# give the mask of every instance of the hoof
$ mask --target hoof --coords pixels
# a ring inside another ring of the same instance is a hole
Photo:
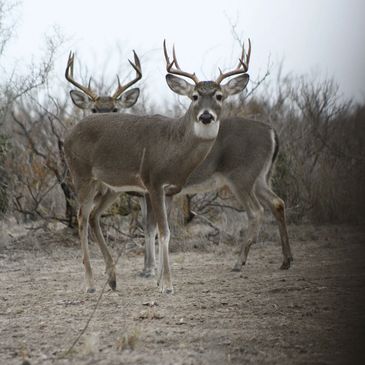
[[[113,280],[109,280],[108,283],[111,289],[114,291],[116,290],[116,281],[114,278]]]
[[[155,272],[153,271],[147,271],[144,273],[144,277],[147,278],[154,278],[155,276]]]
[[[86,293],[95,293],[96,291],[96,289],[94,288],[87,288]]]
[[[173,294],[173,286],[171,282],[172,281],[166,280],[165,281],[162,277],[161,280],[157,280],[157,284],[159,288],[159,291],[163,294]]]
[[[156,285],[157,283],[157,287],[160,287],[161,281],[162,280],[160,276],[157,278]],[[163,283],[162,286],[163,288]]]
[[[174,292],[173,288],[167,288],[165,289],[161,289],[161,293],[169,295],[173,294]]]
[[[232,270],[232,272],[240,272],[242,269],[242,265],[237,263],[237,265],[236,263]]]
[[[291,262],[292,260],[293,262],[293,258],[288,258],[290,259],[285,259],[282,264],[280,268],[280,270],[288,270],[290,268]]]
[[[145,270],[143,271],[138,273],[138,277],[139,276],[143,278],[151,278],[155,277],[155,271],[153,270],[149,270],[145,271]]]
[[[108,268],[106,268],[106,272],[108,279],[108,284],[113,291],[117,290],[116,289],[116,273],[115,269],[114,264]]]

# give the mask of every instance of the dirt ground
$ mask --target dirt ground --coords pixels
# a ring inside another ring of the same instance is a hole
[[[291,225],[289,229],[295,261],[290,271],[280,271],[281,251],[274,233],[252,247],[247,264],[241,273],[230,272],[235,261],[236,247],[222,243],[192,250],[175,252],[171,256],[175,294],[170,296],[160,294],[154,280],[143,279],[137,275],[144,261],[137,249],[126,252],[118,261],[118,290],[105,292],[85,332],[69,354],[64,355],[86,324],[94,309],[105,280],[103,262],[95,244],[91,244],[92,262],[98,290],[95,294],[83,293],[83,271],[77,237],[64,230],[51,233],[34,232],[26,236],[14,238],[0,245],[0,364],[184,364],[349,364],[364,363],[365,329],[364,293],[365,281],[365,236],[360,227],[334,226]],[[263,230],[274,231],[276,227],[268,225]],[[115,256],[118,244],[114,244],[113,251]]]

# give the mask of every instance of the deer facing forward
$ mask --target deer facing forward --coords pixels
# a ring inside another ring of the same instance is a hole
[[[158,280],[161,292],[173,293],[168,250],[170,235],[165,204],[165,194],[171,195],[180,192],[188,177],[205,158],[213,146],[219,130],[221,110],[226,98],[243,90],[250,79],[247,73],[249,57],[249,51],[246,62],[244,49],[238,67],[234,70],[225,74],[221,73],[216,81],[199,81],[196,75],[182,71],[173,52],[173,59],[170,63],[164,42],[164,48],[168,74],[166,78],[167,84],[175,93],[189,97],[191,103],[186,113],[181,118],[170,118],[159,115],[140,116],[120,113],[103,113],[91,115],[85,118],[73,128],[65,141],[65,155],[72,176],[79,205],[78,218],[80,239],[85,270],[86,288],[87,292],[94,292],[95,288],[89,256],[88,243],[88,223],[94,232],[106,263],[106,269],[109,284],[112,289],[116,289],[116,276],[114,263],[100,231],[96,226],[96,218],[114,201],[117,194],[122,191],[133,191],[146,193],[157,225],[160,257]],[[187,77],[194,81],[193,85],[175,75]],[[223,78],[239,75],[222,85]]]

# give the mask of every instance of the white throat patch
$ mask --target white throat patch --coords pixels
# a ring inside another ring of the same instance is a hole
[[[198,137],[202,139],[207,139],[207,140],[216,138],[218,134],[220,123],[219,119],[218,121],[212,121],[212,122],[208,124],[204,124],[201,122],[194,122],[193,126],[194,132],[194,134]]]

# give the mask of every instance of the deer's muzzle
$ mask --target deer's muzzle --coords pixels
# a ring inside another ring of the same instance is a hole
[[[206,110],[206,111],[203,112],[199,117],[199,121],[200,121],[204,124],[208,124],[212,122],[213,120],[214,122],[214,117],[210,112]]]

